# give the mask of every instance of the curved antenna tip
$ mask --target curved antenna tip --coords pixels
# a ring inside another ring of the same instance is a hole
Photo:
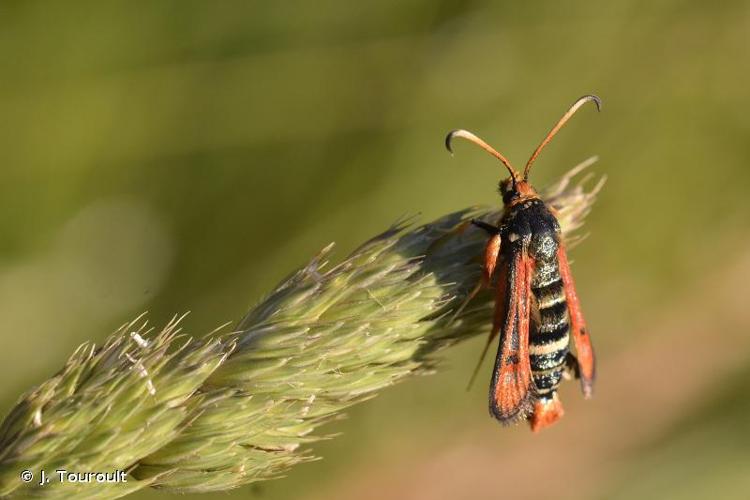
[[[591,94],[589,95],[585,95],[576,100],[573,104],[551,130],[531,155],[524,169],[523,178],[527,181],[530,169],[539,154],[557,133],[576,112],[580,108],[587,102],[591,101],[596,105],[597,111],[601,111],[602,101],[598,96]]]
[[[598,96],[593,94],[591,94],[583,96],[576,101],[576,103],[583,101],[591,101],[595,103],[597,110],[597,111],[601,111],[602,105],[602,100]]]
[[[453,137],[458,133],[461,131],[458,129],[454,129],[447,134],[444,141],[444,144],[446,148],[453,157],[454,153],[454,152],[451,145]]]

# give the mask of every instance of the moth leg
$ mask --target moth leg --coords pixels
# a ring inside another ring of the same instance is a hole
[[[580,379],[580,369],[578,360],[574,354],[569,351],[566,356],[565,363],[563,371],[563,377],[567,380],[576,379]]]
[[[505,309],[504,304],[496,304],[496,311],[493,318],[493,325],[479,359],[473,371],[467,386],[467,391],[471,388],[489,348],[493,341],[499,334],[504,325],[505,313],[497,310],[499,308]],[[507,288],[507,265],[502,265],[500,269],[498,280],[498,296],[504,295]],[[478,284],[481,285],[486,276],[488,280],[494,270],[496,259],[492,262],[492,267],[489,273],[487,264],[483,273],[483,280]],[[487,246],[489,250],[492,241],[491,239]],[[499,235],[498,237],[498,247],[499,245]]]
[[[430,244],[427,250],[427,253],[433,253],[438,251],[447,243],[453,238],[462,235],[471,225],[471,221],[463,221],[457,225],[453,228],[449,230]]]
[[[485,247],[483,268],[480,280],[470,292],[451,318],[451,323],[458,317],[468,304],[476,295],[481,289],[490,287],[491,282],[491,278],[495,270],[500,251],[501,243],[500,235],[496,232],[488,241]]]
[[[498,235],[501,229],[493,225],[477,219],[471,219],[470,223],[475,226],[486,231],[490,235]]]
[[[485,357],[493,340],[496,338],[500,331],[502,325],[498,324],[494,324],[477,363],[468,382],[466,390],[468,391],[471,389]]]

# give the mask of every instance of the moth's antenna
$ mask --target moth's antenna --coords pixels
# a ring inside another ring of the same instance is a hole
[[[514,186],[519,178],[519,173],[515,170],[507,159],[501,154],[484,141],[472,133],[462,129],[452,130],[445,138],[445,145],[449,152],[453,154],[451,143],[454,137],[458,137],[463,138],[477,145],[501,161],[510,173]]]
[[[600,98],[594,95],[585,95],[577,100],[570,108],[550,131],[545,138],[539,145],[529,159],[525,167],[523,180],[527,180],[531,166],[542,150],[551,140],[556,134],[576,112],[577,110],[587,102],[591,101],[595,103],[598,111],[600,111],[602,102]]]

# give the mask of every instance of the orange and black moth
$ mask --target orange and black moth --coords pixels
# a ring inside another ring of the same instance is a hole
[[[446,138],[446,147],[452,152],[451,143],[454,138],[463,138],[481,147],[501,161],[511,175],[500,182],[499,189],[505,207],[497,226],[476,220],[471,222],[490,234],[485,249],[481,280],[467,298],[464,305],[483,287],[497,286],[492,331],[482,354],[482,359],[496,336],[500,337],[489,393],[489,412],[503,424],[528,419],[534,432],[551,425],[565,414],[556,390],[565,374],[579,377],[584,397],[589,398],[592,394],[595,371],[594,353],[573,280],[560,228],[554,209],[543,201],[528,181],[530,168],[543,148],[581,106],[590,101],[599,109],[601,102],[597,96],[587,95],[577,100],[552,129],[530,157],[521,176],[505,157],[474,134],[465,130],[453,130]],[[575,347],[575,355],[570,350],[570,337]]]

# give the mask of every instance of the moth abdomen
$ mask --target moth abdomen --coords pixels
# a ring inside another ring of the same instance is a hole
[[[568,306],[558,264],[555,260],[539,262],[536,267],[536,272],[532,280],[532,292],[536,299],[539,315],[538,320],[531,330],[529,338],[529,351],[533,382],[537,393],[541,397],[550,396],[558,387],[562,378],[566,358],[569,352],[569,333]]]

